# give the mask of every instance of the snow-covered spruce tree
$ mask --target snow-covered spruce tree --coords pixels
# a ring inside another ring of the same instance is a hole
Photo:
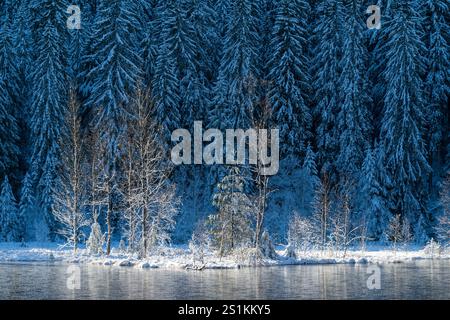
[[[309,67],[309,58],[307,54],[308,37],[307,28],[307,20],[309,9],[308,1],[300,0],[279,0],[274,10],[275,19],[271,34],[268,64],[268,80],[270,84],[268,96],[272,109],[273,126],[278,126],[280,130],[280,138],[283,143],[281,149],[282,156],[304,154],[307,142],[311,137],[311,129],[312,119],[307,103],[307,95],[310,84]]]
[[[204,0],[178,0],[179,3],[175,10],[176,18],[176,26],[169,26],[170,34],[167,40],[174,49],[175,56],[176,54],[179,73],[181,81],[180,91],[182,118],[182,123],[183,127],[192,127],[194,120],[204,120],[207,107],[209,101],[208,98],[209,93],[206,86],[207,75],[211,74],[210,68],[212,56],[210,57],[207,52],[211,47],[207,34],[201,34],[202,30],[207,33],[205,22],[201,19],[208,19],[208,7]]]
[[[380,165],[379,152],[378,147],[373,150],[369,148],[366,153],[365,159],[363,163],[359,189],[361,192],[359,197],[360,201],[359,208],[362,218],[362,223],[367,226],[367,236],[369,240],[383,240],[385,232],[386,226],[388,226],[390,218],[390,213],[387,207],[385,197],[387,196],[382,179],[384,168]]]
[[[142,28],[141,30],[142,34],[141,47],[143,51],[142,56],[143,69],[144,71],[143,80],[146,85],[151,84],[155,71],[155,67],[157,55],[160,30],[159,20],[157,18],[157,8],[158,0],[145,0],[141,1],[142,11],[143,12],[140,17],[140,21]]]
[[[66,21],[65,12],[67,8],[64,1],[50,0],[39,1],[31,0],[33,19],[33,26],[35,39],[33,49],[36,54],[31,77],[33,84],[33,91],[31,108],[32,116],[30,122],[32,137],[31,165],[32,175],[37,181],[37,199],[41,212],[49,226],[49,238],[54,239],[57,227],[53,217],[52,210],[54,191],[58,188],[56,172],[60,163],[58,141],[65,136],[64,113],[67,104],[66,59],[66,51],[64,45],[66,38],[66,25],[60,21]]]
[[[329,176],[330,182],[334,184],[336,179],[335,174],[336,174],[335,161],[337,157],[339,149],[339,141],[337,121],[336,117],[339,113],[340,109],[340,83],[339,76],[341,73],[342,40],[343,14],[343,5],[342,0],[321,0],[318,4],[316,9],[317,21],[314,31],[314,39],[315,47],[313,50],[312,70],[315,107],[314,115],[317,119],[316,140],[318,155],[318,164],[322,173],[326,172]]]
[[[25,72],[30,70],[30,64],[32,53],[32,34],[30,28],[31,22],[32,16],[31,18],[30,3],[33,0],[20,0],[16,6],[15,17],[13,22],[14,34],[13,33],[15,51],[17,54],[16,60],[18,69],[21,74],[27,79],[27,73]]]
[[[189,57],[193,57],[192,48],[192,39],[188,39],[189,46],[185,47],[176,47],[181,42],[179,36],[184,34],[185,30],[178,28],[182,21],[184,26],[188,21],[184,21],[181,15],[181,10],[177,6],[177,0],[171,0],[169,1],[158,1],[157,10],[158,27],[160,31],[160,35],[158,41],[157,55],[152,86],[152,93],[155,104],[155,111],[157,115],[157,120],[161,124],[163,131],[163,138],[165,143],[169,144],[172,131],[181,127],[182,119],[180,81],[182,74],[180,73],[179,64],[177,53],[182,52]],[[184,52],[185,48],[188,51]],[[192,61],[187,62],[192,64]]]
[[[318,172],[316,164],[316,155],[312,148],[310,144],[308,144],[302,168],[302,179],[300,188],[300,192],[299,196],[301,200],[301,210],[307,214],[310,215],[313,211],[314,196],[317,189],[320,185],[320,180],[318,176]]]
[[[30,0],[15,1],[15,9],[13,25],[12,27],[14,31],[13,36],[13,43],[15,55],[14,62],[16,66],[17,72],[16,78],[18,83],[14,101],[15,101],[16,116],[21,130],[20,134],[22,146],[26,146],[30,139],[31,134],[29,130],[22,130],[25,128],[30,129],[30,120],[32,113],[31,104],[32,88],[33,86],[31,73],[34,68],[33,59],[32,36],[31,27],[33,18],[30,9]],[[29,150],[26,149],[21,152],[22,157],[21,161],[29,161]],[[19,169],[23,170],[23,167]]]
[[[106,196],[106,209],[107,239],[106,254],[110,253],[114,219],[113,214],[117,210],[119,194],[119,181],[121,174],[119,161],[122,154],[121,145],[124,134],[124,123],[128,117],[126,109],[132,102],[132,95],[137,83],[140,79],[140,72],[142,65],[142,58],[138,55],[139,41],[138,37],[139,32],[138,3],[120,0],[115,0],[100,3],[97,9],[97,15],[93,27],[92,53],[85,59],[92,62],[93,67],[87,75],[88,80],[89,96],[86,102],[94,115],[92,123],[95,129],[99,131],[99,136],[104,147],[103,152],[104,191]]]
[[[98,222],[98,214],[94,210],[93,215],[93,222],[91,226],[91,231],[88,239],[86,242],[86,246],[90,254],[99,255],[103,254],[103,247],[105,243],[105,235],[102,233],[100,224]]]
[[[12,191],[11,186],[9,182],[8,176],[5,176],[1,187],[0,200],[0,239],[3,241],[12,241],[17,242],[22,241],[24,236],[23,231],[24,230],[23,226],[24,222],[18,211],[16,200]]]
[[[17,70],[15,64],[15,53],[12,41],[13,36],[9,14],[0,25],[0,124],[0,177],[7,174],[12,175],[18,166],[19,154],[20,154],[18,146],[19,138],[19,129],[16,117],[16,105],[14,100],[17,95],[18,90],[17,85]],[[8,3],[3,4],[7,5]]]
[[[83,166],[85,158],[84,148],[83,147],[84,143],[81,131],[80,105],[76,97],[76,93],[73,87],[69,92],[68,110],[65,113],[65,124],[69,130],[66,138],[59,141],[61,153],[61,165],[59,174],[60,186],[55,195],[55,203],[53,209],[53,213],[60,226],[58,234],[62,236],[73,249],[76,254],[82,235],[82,228],[89,225],[89,221],[84,207],[87,201],[87,196],[84,184],[85,178],[85,174]]]
[[[435,228],[436,235],[438,240],[442,243],[446,245],[450,244],[450,175],[449,173],[442,186],[440,194],[440,198],[443,210],[442,214],[438,219]]]
[[[215,78],[217,70],[216,66],[220,63],[219,54],[222,43],[219,37],[220,31],[221,33],[219,25],[218,27],[219,13],[213,9],[214,7],[219,1],[214,2],[209,0],[188,0],[189,5],[192,7],[187,10],[192,11],[191,19],[194,25],[194,29],[196,33],[196,48],[199,56],[197,63],[199,64],[202,75],[208,81],[207,85],[211,84],[209,80]],[[219,17],[225,19],[227,17]]]
[[[259,66],[260,60],[259,53],[260,35],[259,33],[260,1],[242,0],[232,0],[230,13],[231,17],[228,24],[223,46],[222,56],[218,73],[218,78],[215,85],[214,90],[215,95],[208,115],[210,127],[223,129],[232,128],[240,128],[245,129],[251,126],[252,113],[256,102],[255,92],[247,86],[249,79],[260,79],[260,73]]]
[[[78,3],[74,3],[74,5],[79,5],[81,12],[81,16],[80,29],[74,28],[68,30],[68,36],[66,46],[68,49],[68,71],[70,79],[77,85],[80,80],[80,83],[82,79],[80,79],[82,68],[83,58],[86,54],[87,50],[87,46],[89,42],[89,35],[91,31],[91,25],[94,20],[94,17],[90,16],[90,10],[89,5],[87,0],[79,0]]]
[[[425,106],[423,98],[423,82],[421,78],[421,71],[423,67],[423,62],[420,55],[423,49],[421,38],[417,13],[408,1],[399,1],[390,20],[384,24],[389,36],[384,49],[387,60],[387,64],[383,74],[386,82],[387,90],[384,100],[384,109],[380,137],[380,142],[384,157],[384,164],[391,183],[391,187],[388,193],[388,204],[394,215],[401,215],[403,220],[408,219],[414,226],[414,236],[419,239],[426,235],[429,220],[425,209],[426,197],[424,185],[426,175],[430,169],[426,156],[424,137]]]
[[[359,0],[344,0],[343,38],[342,57],[340,69],[341,73],[339,78],[340,88],[340,99],[341,103],[339,113],[337,116],[337,124],[339,133],[338,138],[339,149],[336,161],[336,166],[340,176],[340,180],[345,179],[357,179],[365,156],[365,151],[369,145],[370,129],[370,120],[368,107],[370,106],[371,102],[368,92],[367,63],[368,53],[364,42],[367,28],[365,25],[365,20],[363,14],[363,1]]]
[[[390,37],[387,28],[385,28],[385,23],[392,17],[393,7],[395,4],[396,0],[378,0],[371,4],[375,4],[381,9],[381,25],[380,29],[369,29],[367,32],[370,37],[368,45],[370,59],[370,63],[368,66],[368,72],[371,82],[370,95],[372,99],[372,106],[373,128],[375,132],[379,131],[381,124],[382,113],[384,106],[383,102],[387,86],[386,88],[383,72],[386,67],[387,59],[385,52],[386,43]]]
[[[249,197],[244,191],[245,180],[240,170],[237,166],[232,166],[227,174],[218,185],[218,190],[213,198],[213,203],[219,212],[209,216],[208,223],[211,229],[212,241],[212,245],[217,248],[220,256],[224,256],[236,248],[244,246],[251,246],[254,234],[252,226],[253,222],[253,217],[255,208]]]
[[[448,97],[450,93],[449,87],[450,81],[450,65],[449,48],[448,15],[449,5],[447,1],[437,0],[426,0],[425,4],[421,4],[424,8],[422,12],[425,16],[425,41],[427,52],[426,61],[425,98],[427,106],[426,118],[427,122],[426,128],[430,163],[437,156],[444,145],[449,127]]]
[[[0,131],[0,175],[9,174],[17,168],[18,164],[19,148],[18,149],[19,135],[19,129],[18,124],[13,112],[13,108],[14,106],[6,84],[6,79],[0,78],[0,124],[1,122]]]
[[[129,108],[132,115],[127,132],[129,143],[131,147],[125,162],[128,164],[129,176],[127,188],[131,188],[131,192],[127,193],[127,207],[126,233],[130,246],[136,241],[140,246],[140,255],[145,258],[150,251],[161,245],[167,244],[170,240],[170,236],[175,224],[175,217],[178,207],[178,199],[175,195],[175,187],[169,183],[170,168],[165,159],[165,152],[161,139],[161,130],[154,118],[154,105],[149,91],[138,87],[135,93],[134,103]]]
[[[31,176],[30,172],[27,172],[24,177],[22,181],[22,187],[20,196],[19,207],[19,214],[24,220],[25,224],[24,229],[25,229],[24,236],[25,241],[35,241],[39,239],[37,234],[40,228],[38,224],[39,216],[37,211],[36,202],[33,191],[33,180]]]
[[[207,122],[209,128],[218,128],[223,130],[235,128],[248,129],[252,124],[253,113],[259,100],[259,93],[254,84],[261,80],[261,69],[262,61],[260,52],[261,44],[260,24],[261,10],[261,1],[243,0],[231,0],[227,19],[226,31],[220,53],[221,58],[212,92],[211,104],[208,109]],[[212,193],[217,191],[217,183],[226,175],[226,169],[222,166],[210,168],[208,183]]]

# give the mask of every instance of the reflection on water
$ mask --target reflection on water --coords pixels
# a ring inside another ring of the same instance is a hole
[[[80,290],[70,290],[67,285],[68,273],[68,265],[56,264],[0,264],[0,299],[450,299],[450,261],[421,261],[410,263],[381,265],[381,290],[371,290],[367,289],[368,265],[331,265],[254,268],[235,270],[216,270],[194,271],[153,269],[149,270],[142,270],[131,268],[80,265]]]

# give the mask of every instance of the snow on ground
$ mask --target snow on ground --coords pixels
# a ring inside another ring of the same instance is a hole
[[[113,248],[111,256],[96,256],[88,255],[86,249],[81,248],[75,255],[71,249],[54,243],[29,243],[24,246],[18,243],[0,243],[0,263],[25,262],[53,262],[82,263],[98,265],[141,268],[143,269],[160,268],[207,269],[230,268],[237,268],[255,265],[247,257],[245,252],[221,259],[212,252],[205,253],[204,264],[193,261],[193,257],[187,246],[174,246],[161,248],[158,253],[141,261],[134,255],[130,255]],[[304,252],[297,252],[297,259],[287,258],[285,246],[278,246],[276,251],[279,255],[278,259],[265,259],[259,263],[259,266],[294,265],[299,264],[318,264],[357,263],[361,264],[374,263],[397,263],[428,259],[450,259],[450,250],[447,249],[439,254],[432,255],[417,247],[404,248],[395,252],[390,247],[374,246],[365,251],[357,250],[350,250],[344,256],[343,252],[312,251]]]

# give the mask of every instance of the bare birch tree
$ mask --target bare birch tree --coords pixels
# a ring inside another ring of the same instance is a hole
[[[165,152],[161,140],[161,131],[153,118],[154,110],[149,91],[139,87],[136,91],[135,102],[131,108],[132,120],[128,127],[129,147],[128,156],[126,160],[128,169],[127,216],[128,241],[139,242],[141,257],[145,258],[150,251],[159,245],[165,244],[170,241],[170,234],[176,224],[174,218],[178,211],[179,200],[175,195],[175,186],[168,181],[171,171],[171,166],[165,159]]]
[[[80,128],[80,105],[77,100],[75,91],[71,89],[69,95],[69,99],[68,108],[65,120],[68,128],[67,139],[62,138],[60,142],[62,153],[61,160],[62,158],[60,177],[60,188],[55,190],[56,198],[55,204],[53,212],[56,219],[60,224],[59,234],[65,238],[69,244],[73,246],[74,252],[78,251],[77,250],[81,235],[81,229],[88,225],[89,221],[83,207],[86,203],[86,193],[84,184],[86,176],[85,175],[83,165],[85,158],[83,147],[83,139]]]

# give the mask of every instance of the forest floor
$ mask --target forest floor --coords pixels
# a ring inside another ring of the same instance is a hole
[[[159,249],[157,253],[145,259],[140,259],[135,255],[130,255],[114,247],[109,256],[89,255],[86,249],[82,248],[75,254],[71,249],[54,243],[27,243],[25,247],[19,243],[0,243],[0,263],[62,262],[69,263],[81,263],[98,265],[143,268],[173,268],[196,269],[214,269],[237,268],[256,265],[247,257],[252,256],[245,250],[220,259],[214,252],[206,252],[202,264],[198,259],[194,261],[192,253],[186,245],[166,247]],[[336,264],[340,263],[355,264],[382,263],[398,263],[429,259],[450,259],[450,249],[448,248],[438,253],[431,253],[419,247],[413,246],[399,248],[395,251],[390,246],[370,246],[364,251],[356,249],[345,252],[318,251],[297,252],[297,258],[288,258],[285,246],[277,246],[276,250],[278,257],[274,259],[263,259],[256,266],[296,265],[301,264]]]

